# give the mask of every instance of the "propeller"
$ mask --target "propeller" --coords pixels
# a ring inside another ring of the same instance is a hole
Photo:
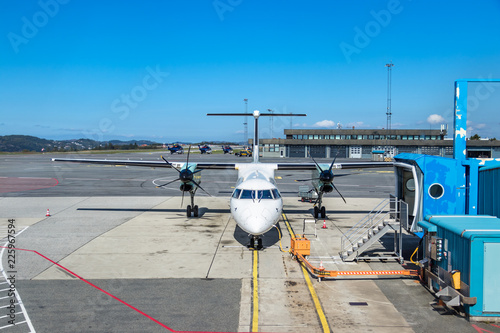
[[[309,154],[313,161],[316,165],[319,170],[320,170],[319,177],[310,179],[302,180],[296,180],[299,181],[306,181],[319,180],[323,184],[320,189],[320,191],[328,193],[331,192],[332,188],[336,190],[345,203],[347,203],[345,199],[333,183],[334,175],[332,170],[339,152],[338,150],[334,158],[328,169],[324,170],[321,167],[316,161],[313,156]],[[318,198],[315,203],[316,204],[319,198]]]
[[[179,169],[177,168],[171,163],[162,156],[161,157],[165,162],[179,173],[179,177],[177,179],[173,180],[161,185],[156,187],[163,187],[177,181],[181,182],[180,188],[182,192],[181,206],[183,205],[184,193],[188,191],[192,190],[192,184],[193,184],[204,192],[208,195],[211,196],[199,183],[194,180],[194,174],[203,171],[200,169],[193,172],[188,168],[189,164],[190,151],[191,147],[190,145],[188,149],[187,159],[185,164],[183,168]]]

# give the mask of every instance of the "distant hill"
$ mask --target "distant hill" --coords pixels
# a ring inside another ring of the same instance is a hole
[[[39,152],[43,150],[46,151],[69,151],[93,149],[100,146],[100,142],[88,139],[68,140],[52,140],[42,139],[37,137],[24,135],[9,135],[5,136],[0,136],[0,152]]]
[[[32,136],[18,135],[10,135],[6,136],[0,136],[0,151],[7,152],[37,151],[41,151],[42,149],[49,150],[53,150],[54,145],[56,144],[54,140],[41,139],[37,137]]]
[[[146,140],[131,140],[127,141],[115,140],[114,140],[107,141],[113,145],[133,145],[137,144],[138,146],[147,145],[157,145],[158,143],[152,141]]]
[[[95,149],[137,149],[142,147],[145,145],[149,147],[154,146],[162,146],[162,144],[148,140],[131,140],[127,141],[113,140],[101,142],[88,139],[60,140],[54,140],[42,139],[37,137],[25,135],[8,135],[6,136],[0,136],[0,152],[41,152],[43,148],[44,152],[62,151],[77,151]],[[234,145],[236,143],[220,141],[204,141],[199,144],[225,145],[226,144]],[[192,143],[194,147],[197,144]]]

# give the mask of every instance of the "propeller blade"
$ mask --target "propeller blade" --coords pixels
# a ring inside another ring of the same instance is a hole
[[[337,152],[329,168],[329,171],[331,171],[333,167],[333,166],[335,163],[335,161],[340,151],[341,150],[337,150]]]
[[[193,183],[204,192],[211,197],[212,197],[210,193],[209,193],[200,186],[200,184],[193,180],[191,182]]]
[[[309,156],[311,157],[313,161],[316,165],[320,171],[324,171],[322,169],[312,156],[309,151]]]
[[[189,144],[187,159],[185,166],[185,170],[186,169],[188,168],[190,153],[191,146]]]
[[[182,191],[181,204],[181,208],[183,206],[184,192],[185,191]]]
[[[174,165],[169,162],[162,156],[160,157],[169,165],[174,169],[180,173],[180,170],[175,167]]]
[[[331,184],[343,200],[346,204],[346,200],[345,199],[333,183]]]
[[[157,188],[165,186],[170,184],[176,181],[180,180],[180,178],[178,178],[174,180],[169,182],[162,185],[157,186]]]
[[[319,180],[321,178],[314,178],[310,179],[305,179],[295,180],[296,182],[309,181],[315,180]]]

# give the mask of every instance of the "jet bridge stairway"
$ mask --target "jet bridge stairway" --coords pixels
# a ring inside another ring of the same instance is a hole
[[[341,239],[341,249],[340,256],[343,261],[354,261],[360,259],[395,259],[402,263],[403,259],[401,251],[402,247],[402,235],[401,206],[407,204],[391,195],[391,197],[382,201],[369,213],[361,220],[344,234]],[[362,256],[360,255],[368,250],[387,233],[393,231],[394,233],[394,252],[382,252],[375,256]],[[402,210],[406,212],[407,208]]]

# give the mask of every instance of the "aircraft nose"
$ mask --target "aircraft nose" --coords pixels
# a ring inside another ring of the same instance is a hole
[[[265,233],[269,228],[269,226],[266,220],[261,217],[260,218],[256,216],[252,216],[247,219],[245,226],[246,231],[254,235],[257,235]]]
[[[239,223],[240,225],[245,231],[254,235],[259,235],[264,233],[271,229],[274,222],[272,217],[269,211],[266,209],[259,214],[255,214],[250,210],[245,211],[242,223]]]

